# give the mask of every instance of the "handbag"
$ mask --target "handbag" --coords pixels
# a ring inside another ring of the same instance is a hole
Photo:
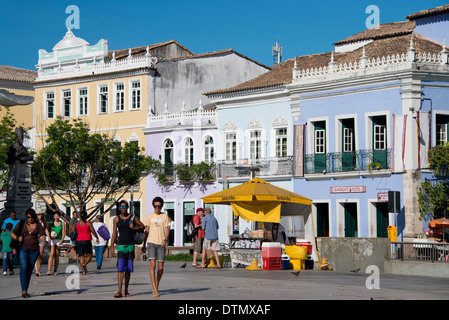
[[[73,232],[70,235],[71,242],[72,241],[76,241],[76,240],[78,236],[77,230],[76,225],[77,227],[78,222],[76,222]]]
[[[144,230],[140,230],[134,229],[133,232],[134,244],[139,245],[143,243],[144,239]]]
[[[17,251],[21,249],[23,245],[23,238],[22,241],[17,240],[13,239],[11,239],[10,246],[10,248]],[[23,227],[25,222],[25,220],[21,220],[19,223],[19,228],[18,226],[19,233],[18,237],[20,237],[22,234]]]

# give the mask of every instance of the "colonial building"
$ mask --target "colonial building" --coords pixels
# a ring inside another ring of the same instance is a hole
[[[397,225],[400,239],[412,238],[423,231],[423,223],[419,218],[417,194],[421,181],[433,175],[428,169],[427,151],[437,144],[447,142],[447,130],[449,110],[449,76],[448,53],[443,39],[449,39],[447,24],[449,9],[448,5],[410,15],[406,21],[382,24],[377,28],[369,29],[335,43],[335,51],[297,57],[273,66],[271,71],[257,78],[230,88],[205,93],[217,105],[219,140],[217,147],[219,181],[242,182],[240,165],[257,166],[256,175],[313,200],[312,215],[292,222],[287,228],[290,237],[299,230],[309,240],[319,237],[387,237],[387,225]],[[398,191],[400,195],[400,210],[394,214],[388,210],[388,191]],[[226,212],[223,223],[233,218],[229,208],[216,207]],[[292,160],[282,170],[285,157]],[[245,227],[251,226],[247,223],[239,221]],[[227,233],[220,238],[226,242]]]
[[[165,201],[164,209],[175,223],[174,242],[175,246],[181,246],[192,241],[187,237],[185,225],[193,218],[197,207],[205,207],[201,200],[204,195],[219,191],[215,170],[215,164],[217,160],[217,145],[220,138],[217,131],[217,120],[216,107],[210,103],[207,97],[202,96],[202,92],[224,87],[229,83],[238,84],[243,79],[250,79],[269,71],[269,68],[254,61],[232,50],[231,49],[174,59],[174,62],[163,64],[157,69],[174,76],[164,80],[161,86],[165,88],[165,101],[161,98],[156,113],[149,115],[147,127],[143,130],[146,136],[146,146],[147,154],[159,160],[164,164],[164,168],[158,177],[147,176],[146,197],[149,201],[156,196],[162,196]]]
[[[119,50],[109,50],[107,40],[102,39],[92,46],[83,39],[77,37],[69,29],[63,39],[56,44],[50,52],[39,49],[38,76],[35,82],[36,112],[36,149],[41,148],[45,140],[46,128],[59,116],[69,119],[82,119],[88,123],[92,131],[105,132],[122,144],[132,141],[145,148],[149,154],[158,158],[162,149],[160,142],[155,148],[152,142],[147,140],[143,129],[151,127],[153,117],[164,114],[196,109],[202,98],[206,106],[209,102],[202,96],[202,92],[236,84],[266,72],[268,68],[231,50],[197,55],[173,40],[151,45]],[[146,213],[152,212],[151,201],[154,194],[145,192],[146,184],[144,179],[140,184],[133,187],[132,192],[125,194],[124,199],[132,202],[134,213],[143,219]],[[69,204],[61,200],[59,206],[69,214],[73,211]],[[115,216],[115,208],[105,216],[107,221]],[[87,205],[91,207],[103,199],[99,194],[94,202]],[[154,148],[159,152],[148,152]],[[109,199],[108,205],[116,199]]]

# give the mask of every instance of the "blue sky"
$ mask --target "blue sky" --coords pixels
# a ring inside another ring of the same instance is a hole
[[[134,1],[74,0],[0,0],[0,65],[8,65],[35,70],[39,49],[51,51],[54,45],[65,35],[67,18],[71,15],[65,11],[69,5],[76,5],[80,12],[80,28],[72,30],[76,36],[83,38],[92,45],[103,39],[107,39],[110,50],[141,46],[162,42],[174,39],[195,53],[202,53],[231,48],[238,52],[264,64],[271,66],[273,61],[271,48],[278,36],[283,49],[283,61],[296,56],[331,51],[333,43],[366,29],[366,22],[372,13],[366,13],[367,6],[374,5],[379,8],[380,23],[404,21],[406,15],[423,10],[447,4],[449,1],[429,0],[367,0],[312,1],[298,0],[193,0],[188,1],[170,0],[138,0]]]

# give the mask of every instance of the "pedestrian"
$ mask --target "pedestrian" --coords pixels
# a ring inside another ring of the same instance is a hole
[[[209,261],[210,256],[212,251],[215,257],[216,261],[216,268],[221,268],[218,253],[220,249],[220,245],[218,237],[218,231],[219,227],[217,219],[211,214],[211,210],[208,206],[205,210],[205,215],[202,220],[202,227],[205,233],[204,238],[202,257],[202,262],[199,268],[205,268],[207,265],[206,261]]]
[[[43,211],[38,211],[36,215],[37,215],[38,223],[40,223],[44,229],[46,233],[46,242],[42,243],[41,239],[39,237],[39,255],[36,261],[35,266],[35,275],[37,276],[41,276],[40,270],[42,262],[43,254],[46,245],[50,237],[45,219],[45,215]]]
[[[133,264],[135,257],[134,232],[132,227],[137,226],[137,230],[144,230],[145,227],[141,221],[135,216],[132,217],[128,211],[129,206],[126,200],[121,200],[119,204],[119,210],[120,214],[115,217],[113,221],[113,231],[111,239],[111,248],[114,253],[114,246],[117,238],[117,264],[118,292],[113,295],[114,298],[123,298],[122,291],[123,279],[125,283],[124,294],[125,297],[132,297],[128,290],[131,274],[134,270],[134,266]]]
[[[6,230],[6,225],[7,223],[11,223],[12,225],[12,229],[14,229],[16,225],[20,220],[15,216],[17,216],[15,211],[13,210],[11,210],[8,218],[4,220],[3,224],[2,225],[2,232],[5,232]]]
[[[33,268],[39,254],[39,237],[41,240],[41,247],[45,242],[45,230],[38,221],[36,213],[32,208],[26,210],[26,223],[23,223],[23,227],[20,229],[21,224],[17,224],[11,233],[11,238],[20,242],[24,241],[20,253],[20,279],[22,291],[22,298],[29,298],[28,290]]]
[[[9,275],[13,275],[14,273],[13,268],[14,270],[13,259],[13,252],[14,250],[10,247],[11,239],[12,223],[7,223],[5,227],[5,231],[1,233],[0,242],[2,246],[3,271],[3,276],[7,276],[8,272],[7,271],[9,268]]]
[[[169,246],[173,246],[174,244],[174,239],[175,227],[175,223],[170,216],[169,219],[170,224],[169,231],[169,239],[168,244]],[[167,215],[167,212],[166,213]]]
[[[202,254],[204,237],[204,231],[201,226],[202,220],[204,213],[204,212],[203,208],[197,208],[196,213],[193,217],[193,221],[196,231],[196,233],[193,238],[194,247],[193,250],[193,258],[192,267],[196,267],[200,266],[197,262],[198,254]]]
[[[6,225],[7,223],[11,223],[12,225],[12,229],[14,229],[16,225],[20,220],[17,217],[15,210],[11,210],[10,213],[9,218],[5,219],[5,220],[2,225],[2,232],[5,232],[6,230]],[[19,261],[20,249],[16,249],[14,254],[13,255],[13,264],[15,265],[19,265]]]
[[[48,270],[47,275],[51,275],[51,268],[54,261],[54,270],[53,275],[57,275],[57,272],[59,264],[59,256],[60,252],[65,236],[66,232],[65,223],[61,219],[61,214],[59,211],[55,211],[53,218],[53,221],[49,223],[48,227],[48,231],[50,235],[50,251],[48,263]]]
[[[72,227],[71,232],[76,228],[77,232],[76,247],[76,252],[79,257],[79,262],[82,270],[82,274],[84,275],[88,274],[87,265],[91,260],[93,251],[92,248],[92,234],[96,238],[96,242],[98,245],[99,241],[98,236],[95,231],[90,221],[87,221],[87,211],[80,211],[80,220]]]
[[[169,234],[169,219],[167,214],[162,213],[162,208],[164,204],[163,198],[155,197],[152,202],[154,212],[147,216],[146,221],[146,230],[143,249],[142,250],[144,253],[148,249],[148,258],[150,261],[150,277],[153,289],[152,293],[153,297],[159,297],[159,293],[158,289],[163,273],[165,258],[165,251]],[[156,272],[156,256],[157,258],[157,275]]]
[[[107,240],[103,239],[101,235],[98,231],[100,227],[108,228],[107,227],[101,220],[101,216],[97,215],[94,224],[93,222],[93,226],[96,232],[99,236],[99,243],[94,246],[96,261],[97,266],[97,270],[100,270],[102,266],[104,252],[107,246]]]
[[[73,228],[72,228],[78,221],[78,212],[74,210],[72,218],[69,221],[69,234],[72,232]],[[71,245],[66,251],[65,256],[68,256],[72,250],[74,250],[76,256],[76,252],[75,241],[71,241]]]

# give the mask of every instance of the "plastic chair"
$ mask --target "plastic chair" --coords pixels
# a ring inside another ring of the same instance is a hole
[[[230,248],[229,244],[225,243],[220,243],[221,253],[221,254],[223,257],[223,262],[222,267],[226,267],[231,264]]]

